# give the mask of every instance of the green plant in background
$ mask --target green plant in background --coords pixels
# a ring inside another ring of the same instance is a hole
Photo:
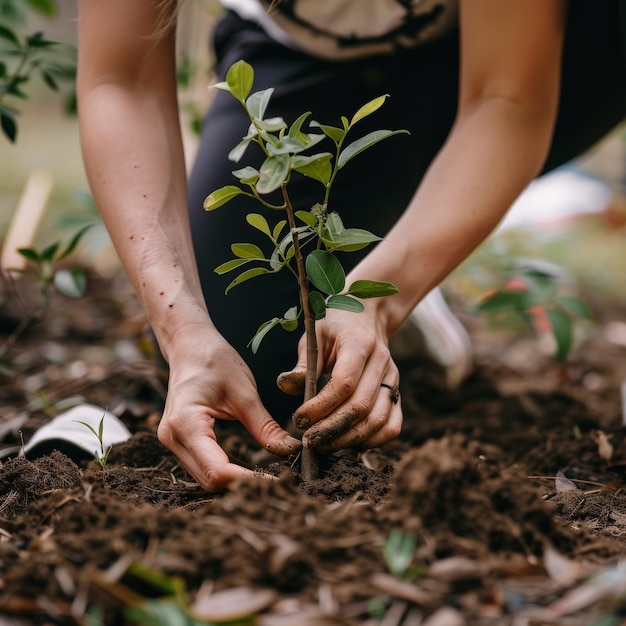
[[[103,437],[104,423],[106,413],[103,413],[102,417],[99,423],[97,432],[88,422],[77,420],[77,422],[85,427],[94,434],[99,443],[99,451],[98,449],[94,451],[94,457],[99,463],[102,469],[105,469],[112,446],[110,445],[105,450]]]
[[[279,326],[288,331],[294,331],[303,317],[308,358],[304,389],[304,401],[314,396],[317,391],[317,346],[315,334],[315,321],[324,318],[330,308],[359,312],[365,308],[359,299],[392,295],[398,291],[396,286],[388,282],[360,280],[346,286],[346,274],[335,253],[359,250],[381,238],[363,229],[345,227],[338,213],[329,211],[329,196],[334,181],[340,170],[358,154],[388,137],[408,131],[377,130],[347,144],[347,135],[359,121],[378,110],[384,103],[386,96],[379,97],[362,106],[351,118],[341,117],[341,127],[324,125],[311,120],[307,125],[322,132],[306,132],[302,129],[312,113],[304,113],[289,126],[281,117],[266,118],[265,114],[273,92],[272,88],[253,93],[254,71],[248,63],[239,60],[228,71],[225,81],[214,86],[227,91],[241,103],[251,123],[248,133],[229,153],[229,159],[238,164],[251,144],[257,144],[265,158],[259,169],[247,166],[232,172],[242,186],[228,185],[211,193],[204,202],[204,209],[213,211],[241,194],[257,201],[265,208],[286,213],[286,219],[281,219],[271,226],[263,214],[249,213],[246,218],[248,223],[267,237],[269,244],[268,255],[253,243],[233,243],[231,248],[235,258],[214,269],[219,274],[243,269],[227,286],[226,291],[254,277],[286,270],[292,273],[299,286],[299,303],[290,308],[280,317],[275,317],[261,324],[249,345],[254,352],[271,329]],[[306,209],[294,207],[287,190],[294,171],[321,183],[320,202]],[[305,444],[302,461],[302,473],[305,480],[310,480],[317,473],[315,456]],[[305,153],[326,138],[333,143],[333,152]],[[272,202],[265,198],[273,192],[279,192],[279,200]],[[304,250],[307,246],[310,250],[305,258]]]
[[[72,48],[47,39],[41,31],[23,35],[19,31],[25,26],[27,9],[32,9],[45,16],[52,17],[58,12],[56,2],[49,0],[0,0],[0,127],[6,138],[12,142],[16,141],[18,129],[17,118],[21,110],[14,103],[27,98],[24,88],[34,76],[39,76],[42,82],[54,91],[58,91],[60,81],[66,80],[73,81],[75,76],[75,61]],[[70,110],[75,109],[75,98],[72,94],[66,106]]]
[[[23,333],[34,323],[43,319],[49,311],[53,286],[59,293],[72,298],[80,298],[84,293],[86,285],[85,275],[83,269],[58,269],[57,264],[73,252],[84,235],[91,225],[87,225],[79,230],[71,239],[67,245],[63,246],[58,241],[51,244],[40,251],[34,247],[21,248],[17,250],[28,262],[25,270],[9,270],[18,272],[30,277],[41,284],[43,299],[41,306],[35,311],[23,317],[16,329],[9,335],[0,349],[0,370],[10,374],[11,369],[6,361],[7,354]]]
[[[518,259],[510,264],[509,268],[498,274],[498,285],[489,290],[478,305],[478,310],[490,316],[520,322],[535,336],[549,331],[556,342],[555,358],[558,363],[565,362],[573,345],[574,325],[580,319],[590,320],[592,317],[585,303],[578,297],[562,294],[563,273],[561,269],[544,261],[529,259]]]

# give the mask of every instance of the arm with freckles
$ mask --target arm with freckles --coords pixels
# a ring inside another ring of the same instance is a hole
[[[449,135],[400,220],[375,249],[348,275],[348,282],[363,278],[392,281],[399,287],[400,293],[390,297],[365,301],[365,313],[349,316],[340,311],[329,311],[326,319],[318,325],[322,358],[320,370],[332,367],[332,379],[321,392],[298,411],[295,419],[305,425],[313,423],[306,436],[313,445],[321,443],[333,449],[356,445],[364,447],[381,444],[397,434],[401,420],[398,407],[389,402],[389,393],[380,383],[397,384],[397,371],[385,344],[421,299],[471,253],[495,227],[517,196],[541,169],[549,149],[558,106],[561,53],[567,5],[566,0],[460,0],[461,67],[460,93],[457,117]],[[305,360],[301,357],[295,369],[301,369]]]
[[[186,178],[177,104],[175,61],[175,36],[173,31],[155,37],[160,16],[153,0],[79,0],[79,55],[78,78],[79,119],[83,154],[91,189],[125,269],[170,366],[169,392],[159,431],[160,438],[204,487],[212,489],[224,486],[246,470],[230,463],[214,438],[213,425],[215,419],[239,419],[263,446],[279,454],[290,454],[298,445],[273,421],[259,400],[252,374],[237,353],[225,341],[212,324],[200,286],[191,240],[187,209]]]

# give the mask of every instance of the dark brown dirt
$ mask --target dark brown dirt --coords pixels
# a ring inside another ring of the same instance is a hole
[[[330,457],[321,480],[302,486],[293,461],[271,466],[278,480],[243,480],[223,495],[203,492],[155,437],[163,386],[146,355],[149,344],[143,320],[124,280],[92,277],[88,296],[73,308],[58,300],[49,320],[30,330],[8,357],[15,373],[0,375],[0,446],[15,448],[55,414],[55,403],[72,397],[108,408],[121,417],[134,434],[129,441],[113,448],[104,471],[97,462],[71,459],[59,452],[28,460],[13,452],[0,465],[0,624],[184,624],[227,623],[213,605],[221,599],[231,610],[231,618],[254,613],[259,619],[235,622],[268,626],[328,624],[365,625],[626,624],[626,576],[614,568],[626,550],[626,448],[619,387],[626,378],[626,348],[606,326],[626,319],[626,302],[596,311],[598,323],[575,348],[565,377],[531,340],[486,332],[481,322],[461,312],[476,345],[476,372],[458,391],[445,390],[436,367],[427,360],[402,363],[402,398],[406,424],[402,437],[380,450]],[[556,603],[592,575],[613,571],[623,590],[565,610]],[[260,452],[238,425],[221,425],[220,440],[232,456],[253,466]],[[401,529],[409,538],[408,561],[395,573],[387,540]],[[23,313],[7,298],[1,308],[0,333],[9,333]],[[157,611],[142,621],[131,610],[139,606]],[[597,443],[605,437],[613,447],[609,459]]]

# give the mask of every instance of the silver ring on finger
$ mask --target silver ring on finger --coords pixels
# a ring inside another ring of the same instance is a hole
[[[384,387],[390,390],[390,398],[393,404],[397,404],[400,396],[400,392],[399,385],[390,385],[385,383],[381,383],[380,387]]]

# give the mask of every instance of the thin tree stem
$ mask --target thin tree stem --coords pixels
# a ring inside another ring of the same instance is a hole
[[[282,190],[289,227],[291,231],[294,249],[294,256],[298,273],[298,279],[307,346],[307,362],[305,378],[304,403],[317,394],[317,371],[318,349],[315,330],[315,317],[309,305],[309,281],[306,274],[305,265],[298,238],[293,207],[284,185]],[[308,447],[305,442],[302,452],[301,474],[304,481],[308,482],[318,477],[319,462],[316,452]]]

